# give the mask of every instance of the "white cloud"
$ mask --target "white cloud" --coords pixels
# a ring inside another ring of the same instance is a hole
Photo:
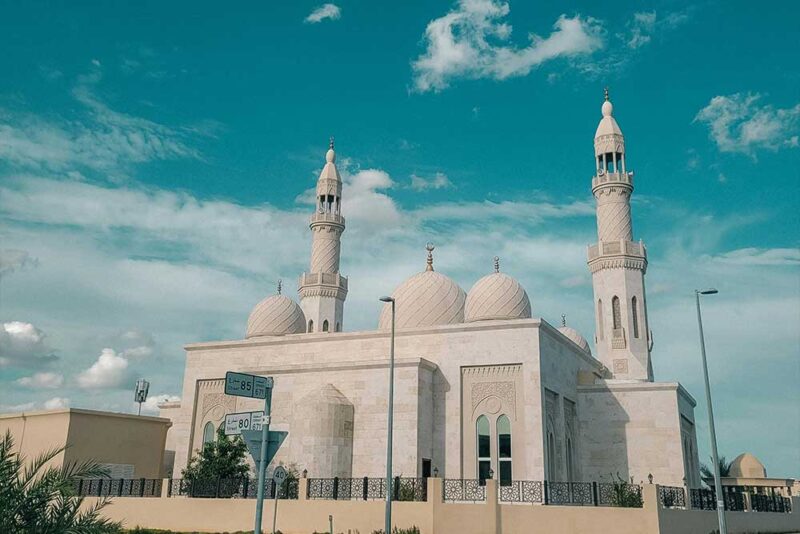
[[[9,405],[0,405],[0,413],[12,413],[28,411],[34,410],[37,406],[35,402],[28,402],[24,403]]]
[[[160,403],[167,402],[178,402],[182,399],[179,396],[166,394],[159,395],[150,395],[142,405],[142,413],[158,414],[160,410],[158,406]]]
[[[1,324],[0,333],[0,367],[6,366],[27,367],[39,367],[57,359],[53,351],[47,344],[45,340],[46,336],[43,332],[31,323],[19,321],[12,321]]]
[[[763,249],[751,247],[751,248],[738,249],[715,256],[716,261],[723,263],[740,265],[783,266],[789,266],[800,267],[800,249],[794,248],[785,248]]]
[[[727,96],[715,96],[696,116],[694,120],[706,124],[709,128],[711,137],[721,152],[738,152],[752,155],[757,149],[777,150],[784,147],[798,147],[798,124],[800,120],[800,103],[786,109],[777,109],[768,104],[760,104],[763,95],[738,93]]]
[[[34,375],[20,378],[16,381],[18,385],[34,388],[54,389],[60,387],[65,380],[62,374],[50,372],[43,372],[39,373],[35,373]]]
[[[327,3],[316,8],[305,18],[305,22],[314,24],[326,20],[338,20],[341,16],[341,9],[336,5],[331,3]]]
[[[590,54],[603,46],[601,35],[602,31],[599,21],[591,18],[560,16],[555,23],[551,35],[544,37],[529,33],[530,44],[520,48],[509,42],[512,28],[505,20],[510,11],[508,3],[492,0],[461,0],[456,7],[445,15],[428,23],[425,33],[425,52],[412,63],[415,90],[420,92],[444,90],[452,80],[459,78],[491,78],[499,80],[511,77],[527,75],[532,69],[547,61],[563,57],[571,57]]]
[[[633,19],[628,24],[631,32],[626,44],[629,48],[636,49],[650,42],[652,33],[655,27],[656,19],[656,11],[642,12],[635,13]]]
[[[43,403],[43,407],[48,410],[57,409],[67,408],[70,403],[70,399],[66,398],[58,397],[53,398],[49,399]]]
[[[78,375],[77,380],[80,387],[89,389],[100,388],[112,388],[121,386],[125,380],[129,378],[128,368],[129,364],[128,360],[121,356],[116,354],[115,350],[108,348],[104,348],[101,353],[97,361],[90,367]]]
[[[430,178],[425,178],[412,173],[410,187],[417,191],[423,191],[431,189],[440,189],[453,187],[452,183],[447,176],[447,175],[441,172],[436,172],[434,176]]]

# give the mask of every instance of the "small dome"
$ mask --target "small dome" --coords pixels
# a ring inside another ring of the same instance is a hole
[[[304,333],[306,321],[303,311],[295,301],[281,294],[277,294],[264,299],[253,308],[248,320],[246,338],[261,336],[277,336],[292,334]]]
[[[499,258],[495,258],[495,272],[480,279],[472,288],[467,296],[465,306],[465,321],[470,322],[485,320],[521,319],[531,318],[531,305],[527,293],[517,280],[506,274],[499,272]]]
[[[427,243],[428,256],[426,270],[411,277],[401,284],[392,294],[396,305],[395,327],[398,329],[462,323],[464,319],[464,310],[466,293],[450,278],[433,270],[433,244]],[[391,329],[391,304],[387,302],[382,309],[379,320],[379,329]]]
[[[766,478],[766,470],[762,463],[753,455],[749,453],[743,453],[737,457],[731,462],[729,470],[729,476],[737,478]]]
[[[595,138],[607,135],[613,135],[611,134],[622,136],[622,132],[612,114],[613,112],[613,106],[609,99],[608,90],[606,87],[604,94],[605,99],[601,107],[601,112],[603,117],[600,122],[596,131]]]
[[[584,337],[573,328],[566,326],[561,326],[558,330],[566,337],[581,348],[581,349],[591,355],[591,351],[587,341]]]

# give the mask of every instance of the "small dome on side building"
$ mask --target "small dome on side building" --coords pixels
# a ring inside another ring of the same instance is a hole
[[[563,335],[569,339],[585,352],[591,354],[590,346],[586,339],[575,329],[566,325],[566,316],[562,314],[562,326],[558,329]]]
[[[742,478],[766,478],[766,470],[763,464],[753,455],[749,453],[743,453],[738,456],[731,462],[729,472],[729,477]]]

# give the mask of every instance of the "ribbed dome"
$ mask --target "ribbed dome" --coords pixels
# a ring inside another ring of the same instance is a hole
[[[527,293],[517,280],[504,273],[495,272],[480,279],[472,288],[466,298],[465,311],[465,321],[470,322],[484,320],[521,319],[531,317],[531,304]]]
[[[565,336],[577,345],[583,350],[588,353],[591,354],[590,346],[585,338],[579,333],[575,329],[568,326],[559,326],[559,331]]]
[[[291,299],[283,295],[278,294],[265,298],[254,307],[248,319],[246,338],[261,336],[278,336],[305,332],[305,316],[299,305]]]
[[[729,470],[729,476],[739,478],[766,478],[766,470],[762,463],[753,455],[749,453],[743,453],[737,457],[731,462]]]
[[[428,270],[417,274],[406,280],[393,292],[392,296],[396,302],[396,329],[461,323],[464,319],[464,309],[466,294],[456,283],[446,276],[432,270]],[[391,329],[391,304],[384,304],[379,321],[379,329]]]

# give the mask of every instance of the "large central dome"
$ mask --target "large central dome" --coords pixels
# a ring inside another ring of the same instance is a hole
[[[510,276],[499,271],[499,258],[495,256],[495,272],[481,278],[473,287],[467,296],[465,308],[465,320],[469,322],[485,320],[531,319],[531,305],[528,295],[519,282]]]
[[[434,326],[460,323],[464,321],[464,309],[466,294],[455,282],[446,276],[433,270],[432,250],[433,246],[429,244],[428,265],[426,270],[411,277],[404,282],[393,292],[392,296],[395,300],[396,310],[395,325],[396,329]],[[379,319],[379,329],[391,329],[391,304],[385,304]]]

